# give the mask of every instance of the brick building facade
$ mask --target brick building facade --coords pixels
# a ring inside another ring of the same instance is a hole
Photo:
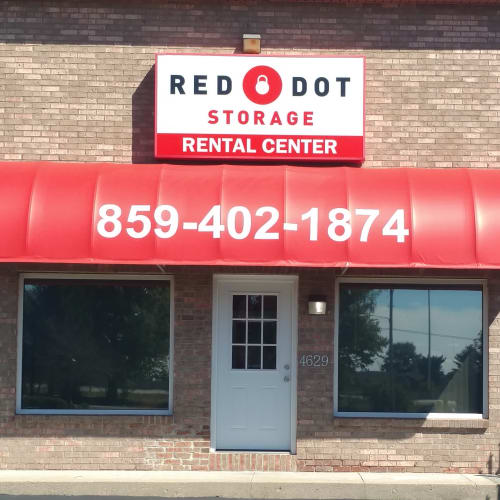
[[[1,263],[0,276],[0,467],[6,469],[92,469],[193,470],[496,472],[499,466],[500,419],[499,398],[500,363],[495,359],[500,345],[500,275],[494,270],[458,270],[358,269],[204,266],[167,266],[162,270],[174,279],[173,415],[58,415],[16,414],[19,286],[19,273],[158,273],[155,266]],[[361,168],[393,167],[500,168],[500,9],[495,2],[449,3],[286,1],[163,2],[159,0],[92,2],[5,0],[0,7],[0,161],[154,163],[154,53],[162,52],[239,53],[242,33],[261,33],[263,54],[360,54],[366,57],[366,159]],[[335,284],[341,274],[345,277],[487,280],[486,307],[488,403],[481,418],[349,418],[334,416],[334,364],[316,367],[297,365],[296,453],[211,450],[212,303],[214,274],[298,275],[298,333],[297,358],[316,352],[334,359]],[[307,314],[307,297],[318,293],[327,297],[328,311],[323,317]]]

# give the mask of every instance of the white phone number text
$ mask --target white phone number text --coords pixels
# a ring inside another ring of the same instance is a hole
[[[161,205],[152,208],[151,205],[131,205],[125,223],[122,219],[122,208],[115,204],[102,204],[98,211],[97,233],[104,238],[114,238],[120,235],[124,229],[131,238],[139,239],[144,238],[154,231],[155,236],[162,239],[172,238],[180,229],[184,230],[211,233],[213,238],[219,239],[224,231],[234,240],[242,240],[250,237],[256,240],[279,240],[278,223],[280,216],[279,210],[271,206],[258,207],[253,215],[245,206],[233,206],[227,212],[225,224],[222,224],[221,205],[212,206],[200,222],[180,222],[178,209],[170,205]],[[361,221],[362,227],[359,238],[360,242],[367,242],[374,222],[380,215],[380,210],[371,208],[359,208],[351,210],[343,208],[332,208],[328,213],[329,224],[327,230],[328,238],[339,243],[348,240],[352,235],[352,221],[356,218],[356,226]],[[397,209],[386,221],[382,229],[382,236],[395,237],[398,243],[404,243],[405,237],[409,235],[409,229],[405,228],[404,209]],[[320,210],[314,206],[301,215],[301,222],[309,228],[309,241],[318,241]],[[282,231],[299,231],[299,223],[283,222]]]

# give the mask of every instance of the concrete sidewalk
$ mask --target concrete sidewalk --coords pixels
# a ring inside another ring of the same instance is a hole
[[[238,472],[164,472],[118,471],[0,471],[0,495],[109,496],[146,497],[198,497],[284,499],[429,500],[464,500],[471,499],[496,500],[500,498],[500,477],[494,476],[463,474],[367,473],[294,473]]]

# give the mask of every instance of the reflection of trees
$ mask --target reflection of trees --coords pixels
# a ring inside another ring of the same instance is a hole
[[[384,391],[379,391],[378,400],[380,405],[393,411],[407,411],[414,412],[429,411],[428,407],[433,405],[430,401],[438,397],[446,380],[442,365],[447,358],[440,356],[426,356],[417,353],[415,345],[410,342],[395,343],[388,348],[382,367],[382,372],[385,372],[387,377],[391,376],[391,364],[392,366],[392,378],[386,386],[388,389]],[[394,392],[390,395],[389,387]],[[423,401],[419,404],[415,402]]]
[[[339,327],[342,334],[342,341],[339,347],[339,354],[340,366],[349,371],[353,371],[366,369],[385,346],[387,342],[380,334],[379,321],[372,315],[375,309],[378,290],[368,290],[353,288],[345,291],[342,296],[342,313],[340,319]]]
[[[472,343],[468,345],[454,357],[455,368],[448,374],[448,385],[440,397],[446,397],[453,398],[456,403],[457,411],[464,411],[481,413],[483,405],[483,389],[482,385],[483,371],[483,333],[481,330],[474,339]]]
[[[373,316],[376,305],[376,298],[380,291],[353,287],[341,289],[341,314],[339,320],[339,330],[341,334],[339,344],[339,393],[350,394],[355,400],[359,395],[361,389],[356,373],[366,371],[387,344],[387,340],[380,334],[381,330],[378,319]],[[344,411],[350,411],[350,401],[343,401]]]
[[[384,300],[380,295],[385,289],[369,289],[353,286],[341,288],[339,329],[339,408],[343,411],[404,412],[424,413],[431,412],[461,412],[482,413],[482,390],[483,356],[482,331],[470,344],[457,354],[452,345],[432,356],[433,335],[467,340],[468,335],[456,337],[452,333],[441,335],[432,331],[430,318],[430,291],[427,289],[428,305],[427,322],[423,314],[421,321],[427,323],[427,330],[402,330],[406,333],[422,334],[427,336],[428,354],[419,354],[414,342],[394,342],[393,332],[400,332],[393,326],[393,289],[388,289],[389,316],[375,316],[376,303]],[[454,356],[455,368],[446,374],[445,366],[447,358]],[[382,328],[379,324],[379,318],[388,321],[388,327]],[[387,336],[382,336],[382,331],[386,332]]]
[[[382,371],[389,371],[389,359],[392,359],[392,367],[399,377],[403,377],[414,384],[419,384],[427,381],[428,365],[428,357],[417,353],[415,345],[410,342],[402,342],[394,344],[388,348],[382,367]],[[442,365],[446,359],[442,356],[431,356],[430,363],[431,380],[435,382],[443,380],[444,376]]]
[[[423,412],[441,411],[446,412],[463,412],[480,413],[482,409],[482,331],[471,343],[455,356],[456,367],[448,373],[444,374],[443,365],[446,360],[445,356],[434,356],[428,357],[417,353],[414,344],[410,342],[396,343],[388,348],[381,371],[389,378],[392,357],[392,379],[371,389],[372,399],[375,406],[392,410],[392,401],[397,401],[396,411]]]
[[[467,346],[459,353],[455,357],[455,361],[456,367],[453,371],[454,373],[458,371],[467,363],[470,369],[476,374],[482,376],[483,362],[483,334],[481,330],[473,341],[473,343]]]
[[[33,405],[39,407],[44,404],[79,407],[95,404],[108,405],[123,405],[130,391],[137,389],[168,388],[169,310],[169,292],[166,286],[129,286],[121,284],[78,284],[26,286],[24,295],[23,362],[23,395],[34,400]],[[43,403],[45,396],[50,402]]]

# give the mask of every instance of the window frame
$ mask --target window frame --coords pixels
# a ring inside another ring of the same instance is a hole
[[[173,415],[174,338],[174,280],[172,275],[162,274],[132,274],[68,273],[50,272],[48,273],[21,273],[19,277],[18,300],[17,333],[17,369],[16,392],[16,414],[25,415]],[[140,409],[107,410],[55,409],[22,409],[22,372],[23,350],[23,308],[24,284],[26,279],[69,280],[90,280],[123,281],[170,281],[170,313],[169,366],[169,393],[168,410]]]
[[[333,387],[334,395],[333,416],[340,418],[378,418],[456,420],[488,419],[488,338],[489,329],[488,320],[488,292],[486,279],[455,279],[437,278],[365,277],[337,277],[335,281],[334,343],[334,354]],[[338,407],[338,355],[339,333],[340,299],[340,285],[346,283],[365,284],[369,286],[384,285],[403,285],[432,286],[436,285],[447,286],[473,285],[480,286],[482,290],[483,347],[483,413],[413,413],[391,412],[350,412],[340,411]]]
[[[232,297],[239,295],[245,295],[246,299],[246,314],[245,318],[237,318],[233,316],[231,318],[231,324],[235,321],[245,321],[246,325],[246,332],[245,343],[237,343],[231,342],[231,366],[233,359],[233,346],[245,346],[245,368],[231,368],[230,371],[247,372],[269,372],[278,370],[277,361],[277,328],[279,321],[278,313],[279,299],[279,294],[270,292],[260,293],[245,293],[231,292]],[[276,297],[276,318],[264,318],[264,299],[262,302],[261,318],[250,318],[248,315],[248,297],[251,295],[260,295],[264,298],[266,296],[272,296]],[[261,340],[260,344],[250,344],[248,341],[248,323],[251,321],[259,321],[261,325]],[[248,368],[248,347],[253,347],[253,346],[261,348],[261,368]],[[264,343],[264,330],[263,326],[266,321],[268,322],[272,321],[276,323],[276,338],[274,344]],[[263,368],[263,348],[266,347],[275,347],[275,368]]]

